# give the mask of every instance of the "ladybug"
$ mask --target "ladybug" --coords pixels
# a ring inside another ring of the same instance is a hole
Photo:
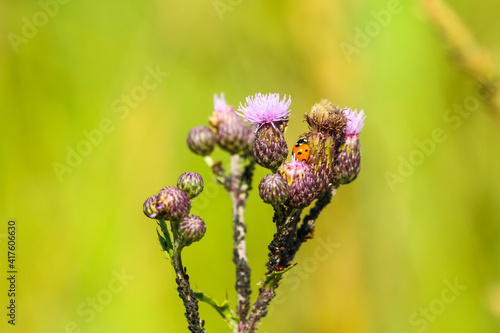
[[[306,138],[302,138],[301,140],[300,138],[292,149],[292,156],[296,159],[302,162],[307,162],[309,158],[310,150],[310,148],[307,143],[308,142]]]

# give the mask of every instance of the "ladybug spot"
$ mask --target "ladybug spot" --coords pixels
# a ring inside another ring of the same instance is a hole
[[[306,159],[302,159],[302,162],[307,162],[307,160]]]
[[[300,155],[303,153],[299,151],[297,154]]]

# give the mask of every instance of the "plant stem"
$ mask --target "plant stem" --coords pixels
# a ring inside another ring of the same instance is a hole
[[[314,231],[315,226],[315,222],[321,212],[331,201],[333,195],[335,195],[337,188],[332,188],[322,197],[316,201],[315,205],[304,218],[300,227],[297,232],[297,235],[294,243],[288,249],[287,256],[288,264],[293,260],[301,245],[309,239],[311,238]]]
[[[334,188],[327,192],[323,197],[316,201],[315,207],[311,209],[307,216],[305,216],[299,229],[296,229],[302,210],[298,209],[291,209],[285,210],[281,207],[275,207],[275,219],[277,231],[269,247],[269,261],[265,264],[268,268],[267,275],[277,270],[281,266],[285,268],[290,265],[300,247],[310,236],[314,229],[315,221],[321,212],[330,202],[332,197],[337,190]],[[280,285],[276,283],[275,287],[261,287],[259,291],[259,295],[246,322],[244,327],[238,332],[247,333],[251,333],[255,332],[262,318],[266,316],[268,306],[276,294],[276,288]]]
[[[268,275],[277,270],[279,265],[282,260],[282,256],[285,252],[285,248],[290,241],[294,239],[296,225],[300,217],[302,210],[290,208],[291,209],[286,210],[276,207],[275,210],[275,216],[277,231],[274,236],[273,240],[269,246],[269,261],[265,264],[268,268],[266,275]],[[275,290],[278,286],[278,283],[273,287],[267,287],[264,285],[259,289],[259,295],[245,324],[239,332],[252,333],[256,330],[261,320],[267,313],[267,308],[270,303],[276,294]]]
[[[429,16],[431,21],[440,31],[445,40],[449,46],[454,59],[459,67],[467,74],[479,83],[483,91],[482,96],[486,101],[500,122],[500,91],[498,88],[498,74],[493,55],[491,51],[485,48],[480,45],[470,29],[447,2],[440,0],[422,0],[423,6]]]
[[[290,237],[293,240],[297,223],[300,218],[301,211],[303,210],[291,208],[285,211],[285,214],[280,214],[276,209],[276,224],[277,230],[271,243],[268,248],[270,251],[268,255],[269,259],[266,265],[268,268],[266,274],[269,274],[276,270],[282,263],[282,256],[285,252],[287,245],[290,241]]]
[[[179,296],[183,301],[186,311],[185,315],[187,319],[189,332],[200,333],[204,333],[205,331],[203,327],[204,323],[199,317],[198,306],[198,301],[189,284],[189,277],[182,263],[181,254],[184,244],[178,235],[177,230],[179,221],[170,221],[173,239],[173,243],[165,220],[158,220],[165,240],[165,244],[169,259],[170,259],[176,275],[176,282],[178,286],[177,290],[179,294]],[[161,246],[165,249],[164,245]]]
[[[178,248],[178,251],[174,251],[174,255],[172,261],[172,265],[175,271],[176,275],[176,282],[178,285],[177,291],[178,291],[180,297],[183,301],[186,311],[185,315],[187,319],[188,323],[188,328],[190,332],[197,333],[203,333],[206,331],[203,327],[204,321],[200,319],[199,315],[198,306],[198,301],[195,296],[190,286],[189,281],[189,277],[186,272],[182,264],[181,255],[181,248]]]
[[[221,185],[229,192],[230,190],[230,178],[225,175],[225,171],[220,161],[216,162],[214,162],[212,157],[210,156],[205,156],[204,159],[207,165],[211,168],[213,173],[215,177],[215,181]]]
[[[246,322],[246,324],[240,332],[248,333],[252,333],[256,331],[261,320],[267,313],[267,308],[271,301],[276,295],[275,289],[262,287],[259,291],[260,293],[258,298],[254,304],[251,312]]]
[[[244,322],[250,308],[250,297],[251,291],[250,280],[251,270],[248,264],[248,260],[246,250],[246,243],[245,239],[246,231],[246,225],[244,221],[245,208],[248,197],[248,193],[250,189],[254,163],[252,161],[244,173],[243,162],[244,158],[236,154],[231,156],[231,163],[230,188],[229,193],[232,201],[233,215],[233,261],[236,266],[236,283],[235,287],[237,292],[238,298],[237,313],[240,319],[240,326]],[[235,332],[238,332],[236,327]]]

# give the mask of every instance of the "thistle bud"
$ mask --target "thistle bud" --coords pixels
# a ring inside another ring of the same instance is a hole
[[[288,184],[283,177],[277,174],[272,174],[264,177],[261,181],[259,185],[259,194],[262,199],[266,203],[274,205],[280,205],[285,203],[288,199],[290,190]]]
[[[347,124],[345,134],[345,140],[340,147],[338,156],[333,166],[334,174],[334,178],[333,180],[336,186],[348,184],[357,178],[360,170],[360,164],[361,154],[359,140],[359,134],[364,125],[364,120],[366,117],[362,109],[359,113],[348,108],[344,110],[347,120]]]
[[[205,156],[211,154],[215,146],[215,137],[212,131],[208,128],[204,126],[196,126],[189,132],[187,140],[187,144],[190,150],[195,154]]]
[[[203,220],[199,216],[191,215],[184,218],[180,223],[178,227],[178,233],[182,240],[189,245],[193,242],[199,241],[205,234],[206,230],[206,226]]]
[[[191,203],[190,199],[186,193],[180,189],[176,187],[171,186],[167,186],[160,191],[157,196],[156,207],[158,214],[162,219],[169,220],[180,220],[184,217],[188,215],[191,208]]]
[[[280,166],[278,172],[288,183],[290,191],[289,199],[286,203],[289,207],[296,208],[304,208],[310,205],[316,196],[317,179],[316,175],[308,164],[292,159],[291,163],[286,163]]]
[[[264,167],[275,171],[279,166],[285,162],[288,154],[288,149],[287,144],[282,133],[270,124],[265,124],[256,131],[253,147],[253,153],[256,163]]]
[[[203,179],[200,174],[193,172],[186,172],[179,176],[177,183],[177,187],[184,191],[188,196],[192,199],[196,197],[203,191],[204,187]]]
[[[155,195],[150,197],[144,202],[143,207],[143,211],[146,216],[153,219],[158,215],[158,212],[155,206],[156,204],[157,196]]]

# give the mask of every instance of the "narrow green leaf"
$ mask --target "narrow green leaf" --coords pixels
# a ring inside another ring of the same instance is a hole
[[[202,292],[195,292],[194,294],[198,300],[206,303],[212,306],[223,318],[230,327],[231,329],[238,328],[239,318],[234,311],[230,308],[229,303],[227,299],[222,302],[222,304],[218,304],[215,300],[206,294]]]
[[[172,249],[170,248],[169,247],[169,243],[165,237],[161,235],[159,231],[157,229],[158,238],[161,246],[164,251],[169,259],[170,260],[172,260],[172,252],[171,254]]]
[[[294,267],[295,267],[296,263],[291,265],[285,269],[280,271],[275,271],[268,275],[266,275],[266,278],[264,282],[264,288],[269,288],[274,289],[280,280],[282,279],[283,275]]]

